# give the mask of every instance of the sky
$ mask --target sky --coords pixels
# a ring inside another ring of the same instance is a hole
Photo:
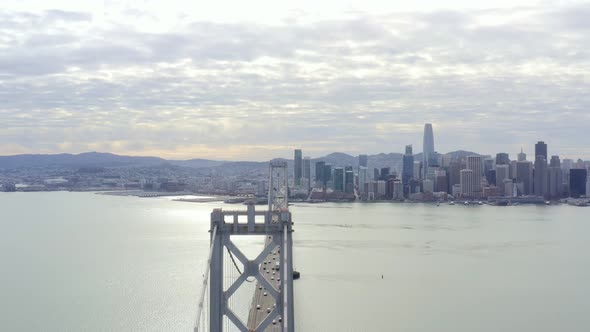
[[[171,159],[266,160],[277,157],[292,157],[294,148],[302,148],[305,156],[317,157],[336,151],[352,154],[403,153],[405,144],[413,144],[415,153],[422,151],[423,124],[433,123],[436,150],[442,153],[460,149],[486,154],[508,152],[514,160],[521,147],[531,156],[538,139],[547,142],[549,155],[590,159],[590,92],[590,2],[571,1],[402,1],[225,1],[55,1],[7,0],[0,2],[0,155],[31,153],[76,153],[94,151],[131,155],[151,155]]]

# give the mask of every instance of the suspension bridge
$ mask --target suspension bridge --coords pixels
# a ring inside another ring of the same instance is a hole
[[[225,332],[229,331],[250,332],[294,332],[292,225],[291,215],[288,209],[288,175],[286,162],[271,162],[269,169],[268,211],[256,211],[254,205],[248,205],[247,210],[228,210],[216,209],[211,213],[210,232],[210,249],[199,302],[194,332]],[[246,236],[257,236],[265,244],[253,260],[248,258],[233,239]]]

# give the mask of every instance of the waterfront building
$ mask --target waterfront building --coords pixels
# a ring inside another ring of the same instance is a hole
[[[510,176],[508,176],[512,179],[515,179],[516,177],[517,162],[516,160],[512,160],[511,162],[510,160]]]
[[[552,199],[560,199],[563,191],[563,174],[561,168],[561,164],[559,156],[555,155],[551,157],[550,163],[548,169],[548,186],[547,184],[548,196]]]
[[[510,166],[507,164],[497,164],[495,170],[496,170],[495,175],[496,185],[499,187],[503,186],[505,178],[506,179],[510,179]]]
[[[332,166],[328,164],[325,164],[324,166],[323,179],[324,186],[327,186],[329,182],[332,182]]]
[[[451,193],[454,197],[459,197],[461,194],[461,184],[456,184],[452,186]]]
[[[534,179],[534,195],[541,197],[545,197],[547,193],[548,189],[547,182],[547,163],[545,157],[541,154],[536,156],[535,160]]]
[[[496,156],[495,164],[498,165],[507,165],[510,163],[509,154],[507,153],[497,153]]]
[[[431,156],[434,152],[434,140],[432,124],[428,123],[424,125],[423,148],[423,153],[424,177],[422,178],[426,178],[426,172],[427,172]]]
[[[402,183],[404,187],[404,192],[407,197],[411,191],[410,183],[414,176],[414,158],[412,149],[412,145],[406,145],[405,149],[405,153],[402,158]]]
[[[423,179],[423,192],[425,193],[430,192],[430,193],[434,192],[434,183],[433,181],[429,179],[425,179],[424,181]]]
[[[487,186],[483,188],[483,192],[482,196],[486,198],[491,197],[503,196],[502,195],[504,191],[503,188],[500,188],[496,186]]]
[[[588,177],[586,184],[586,197],[590,197],[590,177]]]
[[[376,193],[377,193],[376,196],[380,198],[381,198],[385,197],[386,193],[386,181],[382,180],[377,180],[379,181],[376,181],[377,188]]]
[[[570,193],[570,197],[578,198],[583,195],[586,195],[587,173],[587,169],[571,169],[570,172],[569,181]]]
[[[546,161],[548,160],[547,149],[547,144],[546,144],[542,141],[538,141],[535,145],[535,158],[540,155],[543,156]]]
[[[472,170],[472,177],[473,175],[472,186],[473,186],[471,191],[475,194],[480,193],[482,189],[481,183],[483,175],[482,173],[483,169],[482,156],[467,156],[467,169]]]
[[[402,181],[398,180],[394,180],[393,183],[393,188],[392,199],[397,200],[403,200],[404,198],[404,187]]]
[[[363,166],[361,166],[359,167],[358,176],[358,187],[360,192],[362,193],[366,193],[365,189],[365,185],[368,181],[368,168]]]
[[[403,163],[402,168],[402,181],[404,185],[408,186],[410,181],[413,177],[414,173],[414,158],[412,149],[412,145],[406,145],[405,150],[405,154],[404,154],[402,159]]]
[[[346,170],[345,172],[345,176],[344,189],[346,193],[354,193],[354,172],[351,170]]]
[[[376,181],[379,180],[380,176],[380,173],[378,168],[374,168],[374,178],[372,178]]]
[[[529,195],[533,193],[533,182],[532,178],[533,170],[532,163],[529,161],[518,161],[516,169],[516,182],[521,184],[520,193],[523,195]]]
[[[561,194],[563,190],[563,185],[562,172],[560,167],[556,167],[550,166],[548,169],[548,196],[552,199],[557,199],[561,198]]]
[[[503,195],[509,197],[515,197],[516,195],[516,190],[515,185],[512,179],[508,178],[506,178],[502,180],[503,186]]]
[[[435,171],[435,182],[434,187],[435,187],[433,192],[448,192],[448,184],[446,171],[443,169],[439,169]]]
[[[303,179],[305,179],[304,183],[300,184],[304,186],[309,190],[310,189],[311,181],[311,161],[310,157],[305,157],[303,160]]]
[[[325,165],[326,165],[324,161],[319,161],[315,163],[315,178],[316,186],[323,186],[325,185],[324,180],[325,178],[324,173]]]
[[[466,157],[466,161],[465,168],[473,170],[475,174],[479,176],[480,180],[483,175],[483,158],[480,156],[471,155]]]
[[[369,181],[365,183],[364,190],[363,188],[364,193],[363,198],[364,196],[367,200],[371,200],[374,199],[377,188],[377,185],[375,181]]]
[[[344,186],[344,181],[345,173],[344,168],[340,167],[335,167],[333,171],[333,176],[334,190],[337,191],[344,192],[345,187]]]
[[[452,194],[452,189],[454,185],[456,185],[460,184],[460,176],[461,164],[458,160],[454,160],[449,164],[448,171],[449,190],[448,192]]]
[[[365,154],[360,154],[358,158],[359,164],[359,168],[362,167],[367,167],[368,165],[368,156]]]
[[[522,148],[521,147],[521,151],[522,152],[518,153],[517,158],[518,161],[526,161],[526,154],[524,153]]]
[[[471,169],[464,169],[460,171],[460,180],[461,192],[461,196],[466,197],[472,197],[473,195],[474,183],[473,185],[474,179],[474,171]]]
[[[294,176],[295,186],[297,186],[301,185],[302,172],[303,168],[302,157],[302,150],[300,149],[295,149],[294,152]]]

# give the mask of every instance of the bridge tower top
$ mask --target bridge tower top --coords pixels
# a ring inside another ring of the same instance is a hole
[[[289,193],[288,186],[288,174],[287,163],[283,161],[271,161],[269,167],[269,181],[268,204],[269,211],[280,211],[288,208],[288,197]]]

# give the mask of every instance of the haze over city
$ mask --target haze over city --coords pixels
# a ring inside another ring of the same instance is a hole
[[[491,155],[501,151],[515,155],[522,147],[531,154],[538,139],[548,141],[552,154],[575,159],[590,157],[585,133],[590,119],[589,74],[590,4],[576,1],[502,1],[485,3],[420,1],[408,5],[402,3],[314,1],[280,4],[271,1],[196,3],[170,1],[164,6],[155,1],[139,2],[116,1],[73,3],[65,1],[21,1],[0,4],[0,155],[28,153],[74,153],[98,151],[130,155],[150,155],[173,159],[205,158],[221,160],[266,160],[277,157],[290,157],[293,148],[302,147],[313,157],[336,151],[351,153],[403,152],[405,144],[421,145],[423,123],[434,123],[438,151],[468,150]]]

